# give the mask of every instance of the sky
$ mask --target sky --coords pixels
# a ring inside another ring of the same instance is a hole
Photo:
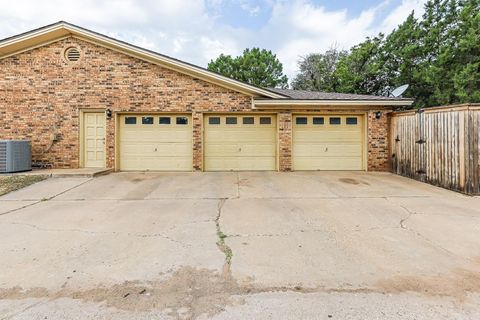
[[[285,73],[291,80],[297,72],[298,60],[309,53],[323,52],[332,47],[347,49],[363,40],[368,36],[376,36],[379,32],[388,33],[401,23],[414,10],[416,16],[421,16],[425,0],[290,0],[136,0],[87,0],[77,1],[55,0],[0,0],[0,39],[63,20],[124,41],[204,67],[221,53],[235,55],[240,55],[245,48],[258,47],[272,50],[283,64]]]

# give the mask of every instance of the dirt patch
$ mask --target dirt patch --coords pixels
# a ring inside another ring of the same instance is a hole
[[[0,292],[0,300],[7,299],[13,299],[36,298],[40,298],[47,297],[49,296],[49,292],[44,288],[33,288],[26,290],[25,290],[20,287],[12,287],[14,288],[5,289],[1,289]]]
[[[108,288],[101,288],[74,293],[71,298],[97,302],[105,302],[107,306],[113,307],[124,310],[143,310],[159,309],[164,310],[170,315],[176,318],[187,319],[192,319],[202,314],[212,315],[224,310],[227,305],[239,303],[231,299],[231,295],[245,294],[248,289],[240,287],[231,276],[223,276],[215,271],[203,269],[195,269],[191,267],[183,267],[176,271],[168,278],[163,281],[149,282],[144,284],[137,282],[128,282]]]
[[[397,294],[407,292],[415,292],[423,295],[449,297],[461,302],[465,301],[469,293],[480,292],[480,272],[463,269],[456,269],[450,273],[427,277],[401,276],[379,281],[374,287],[367,287],[329,288],[321,286],[305,288],[299,285],[291,287],[263,287],[254,285],[250,282],[239,283],[228,273],[221,273],[215,270],[201,269],[196,269],[192,267],[182,267],[170,274],[163,275],[161,280],[144,282],[136,281],[130,281],[108,287],[102,286],[92,289],[80,291],[64,288],[57,292],[50,292],[43,288],[35,288],[24,290],[18,287],[0,290],[0,299],[15,299],[38,298],[54,299],[63,298],[77,299],[88,302],[101,303],[105,306],[127,311],[139,311],[160,310],[175,319],[194,319],[204,314],[210,317],[223,311],[228,306],[239,305],[245,303],[244,296],[251,294],[270,292],[286,292],[313,293],[317,292],[354,294],[383,293]]]
[[[442,296],[454,298],[460,301],[466,300],[468,294],[476,292],[480,292],[480,272],[466,269],[456,269],[447,274],[441,274],[428,277],[400,276],[380,281],[377,283],[377,287],[384,292],[389,293],[414,292],[430,296]]]
[[[28,186],[35,183],[46,179],[46,176],[38,175],[19,175],[15,176],[8,176],[0,177],[0,196],[6,194],[10,192],[15,191]]]
[[[46,298],[50,299],[67,298],[78,299],[90,302],[103,303],[107,306],[129,311],[146,311],[154,309],[162,310],[167,314],[177,319],[193,319],[202,314],[211,316],[224,310],[226,306],[244,303],[242,297],[233,298],[232,296],[248,294],[253,290],[247,286],[241,286],[229,275],[223,275],[214,270],[200,269],[189,267],[183,267],[168,275],[164,280],[145,282],[131,281],[109,287],[100,287],[84,291],[74,291],[67,289],[63,289],[57,292],[49,292],[45,289],[39,288],[24,290],[18,287],[0,290],[0,299]]]

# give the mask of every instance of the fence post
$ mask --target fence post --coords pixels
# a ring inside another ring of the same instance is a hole
[[[467,111],[460,111],[459,114],[459,169],[459,186],[461,190],[464,190],[466,181],[465,173],[466,169],[465,154],[465,112]]]

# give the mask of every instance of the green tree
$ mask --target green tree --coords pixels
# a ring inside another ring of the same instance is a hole
[[[329,92],[334,92],[338,90],[338,82],[336,78],[336,70],[338,61],[347,55],[347,51],[339,50],[335,48],[328,50],[322,54],[314,53],[301,58],[298,65],[300,71],[292,81],[292,88],[294,89],[311,90]]]
[[[384,38],[384,34],[378,36],[373,38],[369,38],[364,42],[351,48],[349,54],[343,57],[338,63],[335,74],[338,82],[338,91],[346,93],[367,94],[382,94],[388,86],[388,80],[387,75],[382,67],[384,54],[383,50]]]
[[[408,93],[414,92],[418,93],[422,92],[421,96],[426,95],[426,89],[423,84],[419,70],[419,66],[422,61],[422,48],[420,44],[420,28],[418,20],[414,16],[414,12],[412,12],[405,21],[386,37],[383,46],[383,54],[381,64],[387,78],[387,89],[390,91],[399,86],[405,84],[410,84]]]
[[[480,102],[480,1],[476,0],[469,0],[460,2],[461,8],[458,17],[458,28],[452,35],[458,38],[454,58],[456,67],[453,78],[453,83],[455,96],[454,100],[462,103],[467,102]]]
[[[453,81],[456,67],[454,57],[458,40],[456,29],[456,22],[458,14],[459,0],[430,0],[425,5],[425,12],[420,23],[420,35],[419,44],[422,50],[421,54],[422,60],[418,67],[419,79],[420,79],[424,89],[421,93],[414,90],[418,98],[417,105],[421,106],[442,105],[456,102]]]
[[[208,70],[216,72],[226,76],[258,86],[263,87],[279,87],[284,88],[288,87],[288,80],[287,76],[283,74],[283,66],[274,53],[268,50],[256,48],[244,50],[242,55],[233,58],[229,55],[225,55],[221,54],[217,59],[211,60],[208,66]]]
[[[298,87],[319,90],[334,90],[339,92],[369,94],[385,94],[393,88],[406,83],[411,84],[405,95],[415,98],[415,107],[425,107],[455,103],[480,102],[480,0],[430,0],[425,5],[425,12],[421,18],[416,19],[413,12],[408,16],[406,20],[389,34],[385,36],[381,34],[373,38],[368,38],[363,42],[353,47],[336,61],[333,74],[322,63],[322,57],[327,54],[313,54],[306,56],[312,60],[300,59],[300,73],[295,77],[294,84]],[[321,79],[319,86],[313,79]],[[297,85],[295,79],[301,79]]]

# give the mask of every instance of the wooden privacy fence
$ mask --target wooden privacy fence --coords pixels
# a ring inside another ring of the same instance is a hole
[[[480,122],[480,104],[461,105],[429,108],[421,110],[394,112],[391,117],[390,140],[392,163],[392,171],[398,174],[446,188],[470,194],[480,194],[480,164],[479,160],[480,138],[479,126]]]

